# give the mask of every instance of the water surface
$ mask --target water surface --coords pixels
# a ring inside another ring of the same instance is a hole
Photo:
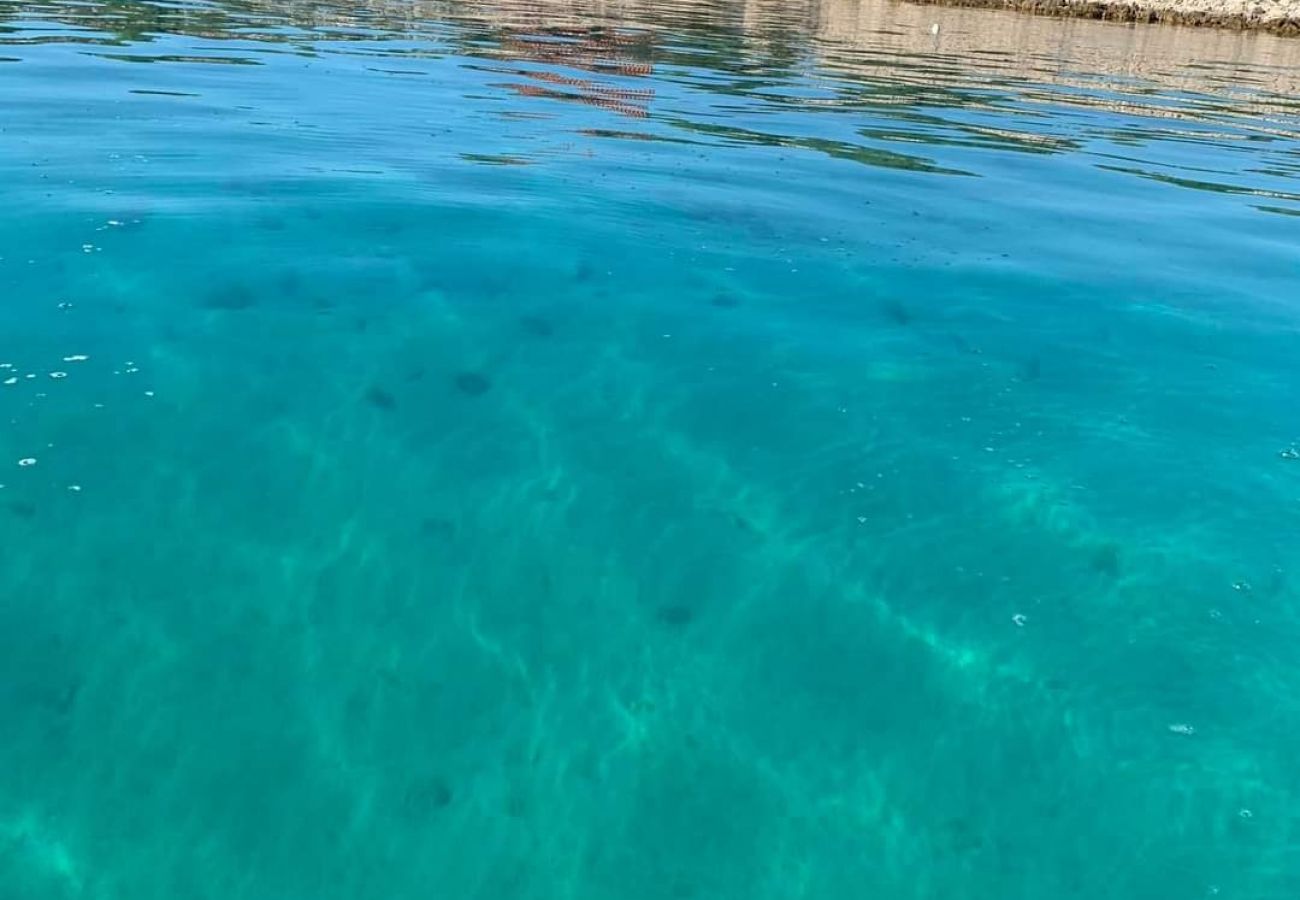
[[[1061,21],[877,2],[226,3],[0,3],[0,885],[20,900],[843,898],[1282,898],[1300,895],[1300,457],[1300,43],[1260,36]]]

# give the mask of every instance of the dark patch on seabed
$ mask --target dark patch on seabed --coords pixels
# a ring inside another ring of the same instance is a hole
[[[486,393],[492,386],[491,382],[485,375],[475,372],[463,372],[456,375],[453,380],[454,385],[459,392],[470,397],[478,397]]]
[[[550,337],[554,335],[554,327],[550,321],[538,316],[525,316],[520,320],[520,324],[523,331],[530,336],[542,338]]]
[[[250,288],[244,285],[224,285],[210,290],[203,296],[202,305],[208,309],[223,311],[238,311],[250,309],[256,304],[256,296]]]
[[[383,388],[377,387],[371,387],[366,391],[365,398],[368,403],[372,406],[385,411],[390,411],[396,408],[397,404],[396,400],[393,394]]]
[[[683,627],[692,623],[695,618],[695,612],[689,607],[682,604],[670,604],[659,608],[656,612],[656,620],[661,624],[675,628]]]

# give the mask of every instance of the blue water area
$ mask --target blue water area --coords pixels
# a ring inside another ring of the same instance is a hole
[[[1300,896],[1300,296],[1300,42],[1240,34],[1062,21],[862,0],[386,3],[84,1],[0,4],[0,891],[5,900],[397,900],[425,898],[540,900],[1285,898]]]

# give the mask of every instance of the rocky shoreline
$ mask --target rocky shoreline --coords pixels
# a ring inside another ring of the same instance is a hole
[[[1084,18],[1129,23],[1158,23],[1226,28],[1247,31],[1262,31],[1285,36],[1300,36],[1300,0],[910,0],[920,4],[1014,10],[1042,15]]]

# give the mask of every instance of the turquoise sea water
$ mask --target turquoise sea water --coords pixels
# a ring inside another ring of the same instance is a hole
[[[0,829],[0,898],[19,900],[847,898],[1284,898],[1300,896],[1300,462],[1300,183],[1299,45],[1261,37],[1073,23],[877,3],[231,3],[0,3]]]

